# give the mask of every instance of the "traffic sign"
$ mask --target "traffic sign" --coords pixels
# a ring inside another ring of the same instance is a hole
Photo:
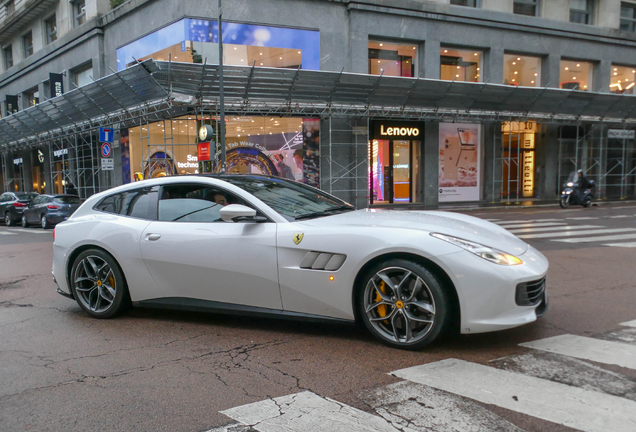
[[[114,133],[112,128],[100,128],[99,132],[100,136],[99,141],[102,142],[109,142],[109,143],[114,141]]]
[[[111,154],[112,149],[110,144],[106,142],[103,142],[101,146],[101,154],[103,158],[108,158]]]
[[[103,158],[101,160],[101,169],[104,170],[114,170],[114,159],[110,158],[109,159]]]

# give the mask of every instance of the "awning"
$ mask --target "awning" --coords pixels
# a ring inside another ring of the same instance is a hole
[[[249,114],[321,116],[330,115],[357,115],[375,118],[398,118],[424,120],[465,121],[490,121],[533,120],[543,123],[579,124],[586,122],[599,122],[636,125],[636,96],[546,88],[532,88],[483,83],[453,82],[427,79],[375,76],[361,74],[253,67],[225,66],[224,71],[224,90],[226,110],[229,114]],[[219,98],[219,66],[166,62],[148,60],[52,99],[41,103],[0,120],[0,151],[32,145],[63,136],[142,118],[156,121],[173,105],[196,106],[217,109]]]

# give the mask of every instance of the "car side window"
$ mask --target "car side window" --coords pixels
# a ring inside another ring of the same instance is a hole
[[[8,201],[8,195],[6,194],[2,194],[4,195],[0,196],[0,202],[3,202]]]
[[[33,199],[31,203],[31,206],[34,206],[42,202],[42,197],[37,197]]]
[[[122,215],[136,218],[156,220],[156,204],[158,188],[154,188],[143,188],[112,195],[105,198],[96,205],[94,209],[102,212]]]
[[[163,186],[158,208],[158,220],[163,221],[186,222],[223,222],[220,213],[221,208],[230,204],[235,204],[248,205],[245,201],[232,194],[218,188],[198,184],[175,185]]]

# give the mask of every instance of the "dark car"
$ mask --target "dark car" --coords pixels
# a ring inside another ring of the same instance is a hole
[[[36,197],[24,211],[22,215],[22,226],[26,227],[32,224],[39,224],[42,228],[47,229],[69,218],[80,205],[80,198],[74,195],[50,195],[44,194]]]
[[[39,195],[36,193],[14,192],[4,192],[0,197],[0,214],[3,218],[6,225],[11,226],[15,225],[21,218],[23,212],[33,198]]]

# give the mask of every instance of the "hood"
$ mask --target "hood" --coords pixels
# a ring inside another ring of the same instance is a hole
[[[335,225],[403,229],[409,229],[427,232],[436,232],[479,243],[518,256],[526,252],[528,247],[526,243],[499,226],[490,222],[471,216],[455,213],[439,211],[406,211],[366,209],[303,221],[302,225],[315,226],[331,226]]]

